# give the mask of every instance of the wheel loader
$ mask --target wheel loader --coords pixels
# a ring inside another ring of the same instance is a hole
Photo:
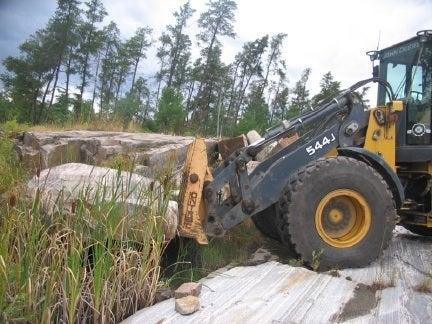
[[[286,120],[267,130],[260,139],[236,150],[212,171],[208,165],[205,141],[197,138],[188,149],[179,198],[179,235],[196,239],[200,244],[207,244],[210,237],[220,237],[228,230],[250,217],[262,233],[286,246],[308,265],[319,255],[319,270],[364,267],[378,258],[388,245],[397,224],[419,235],[432,236],[431,188],[432,184],[431,100],[432,84],[432,30],[421,30],[415,37],[381,50],[367,52],[372,63],[372,77],[357,83],[292,119]],[[368,84],[377,84],[377,105],[373,109],[367,106],[357,91]],[[285,139],[292,139],[290,143],[270,153],[257,163],[257,157]]]

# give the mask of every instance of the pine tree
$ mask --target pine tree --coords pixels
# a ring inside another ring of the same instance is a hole
[[[186,112],[182,103],[183,98],[180,92],[173,88],[169,87],[165,87],[162,91],[162,95],[158,106],[158,110],[156,114],[155,119],[160,131],[164,133],[172,133],[179,134],[183,131],[183,127],[186,114]]]
[[[206,125],[208,125],[211,109],[215,109],[215,103],[217,99],[217,84],[227,75],[223,72],[227,71],[221,61],[222,45],[219,38],[224,37],[235,38],[233,23],[235,19],[234,12],[237,8],[236,2],[229,0],[210,0],[207,4],[209,9],[200,15],[197,25],[201,28],[201,32],[197,36],[198,42],[201,48],[201,57],[195,64],[197,73],[198,72],[196,81],[197,85],[195,94],[191,109],[192,113],[193,122],[196,127],[205,133],[207,132]]]
[[[332,73],[330,71],[325,74],[321,80],[320,85],[321,89],[319,93],[312,98],[312,106],[314,107],[318,105],[320,101],[328,99],[332,97],[337,93],[340,91],[340,82],[334,80]]]

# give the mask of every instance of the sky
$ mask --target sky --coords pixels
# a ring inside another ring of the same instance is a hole
[[[420,30],[432,29],[432,0],[294,0],[235,0],[236,6],[234,29],[237,35],[235,39],[221,38],[223,49],[222,60],[228,64],[241,49],[244,43],[267,35],[272,36],[282,32],[288,34],[284,42],[282,58],[286,60],[289,86],[293,87],[305,69],[310,67],[311,73],[307,86],[312,96],[320,91],[320,80],[327,72],[331,72],[335,81],[341,82],[341,88],[346,88],[359,81],[371,77],[372,69],[371,62],[365,53],[370,50],[381,49],[412,37]],[[37,30],[44,27],[56,9],[56,0],[0,0],[0,62],[9,55],[19,56],[18,46]],[[120,29],[121,37],[130,38],[139,27],[149,27],[153,29],[153,37],[156,41],[167,25],[174,25],[175,21],[173,14],[188,0],[103,0],[104,5],[108,13],[104,24],[114,21]],[[189,22],[188,31],[194,43],[197,31],[196,24],[200,14],[206,10],[207,0],[190,0],[191,7],[197,10]],[[156,62],[149,59],[140,66],[148,78],[158,70]],[[146,56],[153,58],[157,44]],[[0,73],[5,69],[0,66]],[[200,49],[195,49],[196,54]]]

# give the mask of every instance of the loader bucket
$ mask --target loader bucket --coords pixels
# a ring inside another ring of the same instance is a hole
[[[199,244],[209,244],[203,227],[203,223],[205,216],[205,207],[203,197],[203,189],[205,181],[212,181],[213,178],[208,167],[207,152],[204,139],[195,139],[190,145],[188,149],[186,160],[182,176],[182,180],[179,199],[179,235],[196,239]]]

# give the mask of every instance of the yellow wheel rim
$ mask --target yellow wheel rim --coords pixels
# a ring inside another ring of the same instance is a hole
[[[320,237],[329,245],[339,248],[347,248],[356,244],[362,240],[368,232],[371,225],[371,213],[370,208],[364,197],[357,192],[347,189],[340,189],[328,193],[320,202],[315,214],[315,220],[316,228]]]

